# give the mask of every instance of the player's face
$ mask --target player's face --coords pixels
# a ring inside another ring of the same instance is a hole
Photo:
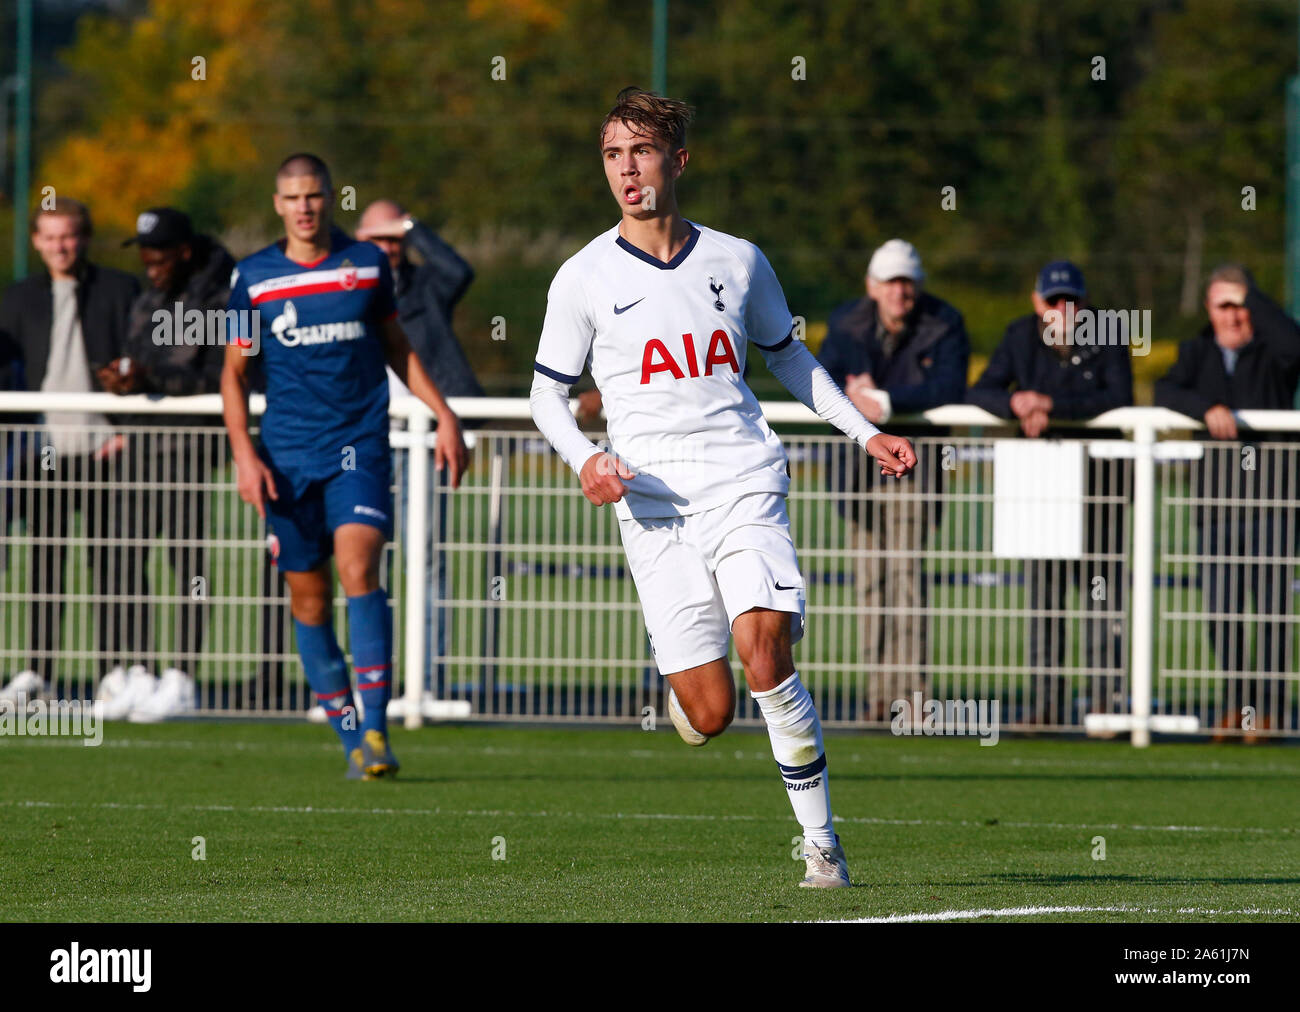
[[[675,206],[674,185],[689,157],[685,148],[671,151],[667,142],[655,137],[636,133],[625,122],[617,121],[607,126],[602,145],[602,157],[608,184],[625,217],[645,219],[664,214]]]
[[[278,180],[274,203],[276,211],[284,223],[287,236],[301,242],[321,244],[329,229],[330,195],[320,178],[310,175],[284,177]]]
[[[87,244],[85,236],[80,232],[77,219],[68,215],[42,214],[36,220],[36,230],[33,234],[32,241],[51,275],[56,277],[70,275],[84,255]]]

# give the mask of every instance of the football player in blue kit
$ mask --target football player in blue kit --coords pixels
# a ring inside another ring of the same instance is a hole
[[[284,223],[285,237],[239,262],[230,285],[231,332],[220,386],[241,498],[269,520],[273,549],[289,588],[300,656],[309,682],[343,743],[350,779],[372,779],[396,773],[398,764],[387,739],[386,710],[391,694],[392,624],[386,591],[379,585],[379,565],[384,543],[392,537],[393,504],[386,363],[436,415],[435,467],[447,467],[451,486],[457,486],[468,459],[459,424],[397,324],[388,259],[374,244],[354,240],[332,225],[332,186],[327,166],[313,154],[288,157],[277,170],[274,207]],[[333,631],[331,554],[347,599],[349,637],[364,714],[358,723],[346,661]],[[262,355],[268,401],[256,447],[247,431],[251,351]]]

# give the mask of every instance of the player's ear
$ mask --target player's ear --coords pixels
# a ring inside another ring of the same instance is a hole
[[[674,165],[673,178],[676,179],[681,175],[689,159],[689,151],[683,147],[676,152],[674,156]]]

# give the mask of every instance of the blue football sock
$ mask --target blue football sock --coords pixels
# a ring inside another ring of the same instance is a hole
[[[381,588],[369,593],[347,599],[350,645],[357,678],[357,688],[364,706],[362,731],[377,730],[386,734],[386,711],[391,695],[392,621],[386,592]]]
[[[346,755],[361,745],[361,732],[353,699],[345,659],[335,637],[332,623],[328,621],[320,625],[307,625],[295,619],[298,647],[308,682],[326,712],[332,727],[341,740]]]

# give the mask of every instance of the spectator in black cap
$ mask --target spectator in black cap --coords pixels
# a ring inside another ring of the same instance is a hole
[[[1054,261],[1040,271],[1031,297],[1034,311],[1011,322],[985,370],[967,394],[967,401],[1004,418],[1017,418],[1025,435],[1033,439],[1046,433],[1050,420],[1083,421],[1134,402],[1127,329],[1113,327],[1115,317],[1092,312],[1082,272],[1070,261]],[[1031,673],[1031,723],[1069,724],[1072,696],[1066,676],[1043,674],[1066,666],[1067,643],[1065,618],[1040,613],[1065,611],[1069,586],[1079,587],[1082,611],[1100,613],[1084,619],[1084,664],[1094,680],[1093,706],[1107,711],[1117,701],[1110,697],[1124,671],[1123,619],[1125,572],[1118,558],[1127,543],[1122,529],[1126,511],[1110,498],[1130,499],[1132,467],[1127,461],[1088,458],[1085,476],[1084,552],[1089,561],[1026,560],[1026,594],[1035,615],[1031,618],[1027,657]],[[1089,341],[1076,340],[1075,324],[1086,312],[1093,320],[1106,320],[1111,333],[1090,325]],[[1079,427],[1053,430],[1053,435],[1101,438],[1109,433]]]
[[[1242,266],[1229,264],[1217,267],[1208,280],[1205,303],[1209,321],[1198,335],[1179,344],[1177,361],[1155,386],[1155,404],[1205,422],[1209,438],[1222,445],[1208,446],[1203,460],[1193,464],[1196,497],[1204,503],[1196,509],[1198,569],[1205,612],[1216,617],[1204,624],[1220,669],[1235,676],[1223,682],[1217,716],[1206,716],[1210,724],[1248,732],[1273,729],[1290,706],[1283,698],[1285,681],[1246,676],[1295,672],[1286,617],[1292,605],[1292,582],[1296,566],[1297,463],[1295,451],[1278,443],[1295,441],[1294,434],[1271,433],[1272,441],[1252,437],[1242,443],[1235,412],[1244,409],[1290,410],[1300,378],[1300,326],[1258,288]],[[1250,640],[1254,638],[1254,662],[1250,662]],[[1247,608],[1247,593],[1253,597],[1253,608]],[[1243,708],[1254,708],[1253,719]]]
[[[129,551],[138,556],[129,568],[136,584],[131,593],[148,594],[145,539],[161,537],[167,542],[173,580],[170,604],[173,616],[170,651],[157,655],[166,661],[157,690],[150,699],[129,699],[132,719],[158,718],[192,709],[194,696],[193,672],[201,647],[208,580],[202,543],[207,537],[208,484],[214,467],[223,457],[222,422],[216,415],[131,415],[129,483],[123,519]],[[100,370],[103,387],[117,394],[143,393],[180,396],[218,392],[223,361],[224,317],[234,259],[210,236],[195,234],[189,216],[175,208],[155,207],[138,215],[137,234],[123,245],[137,244],[149,285],[132,303],[124,356]],[[151,644],[148,611],[141,630],[144,645]]]

